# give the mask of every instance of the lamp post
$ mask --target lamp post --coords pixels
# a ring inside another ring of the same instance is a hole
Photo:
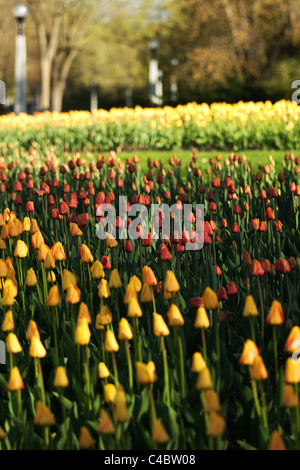
[[[176,70],[178,63],[178,59],[174,58],[172,59],[171,60],[171,65],[172,69],[170,83],[171,100],[172,102],[176,102],[178,98],[178,90],[177,77]]]
[[[91,82],[90,95],[90,110],[91,112],[99,110],[98,109],[98,87],[97,82],[93,81]]]
[[[15,72],[16,94],[14,110],[15,114],[26,113],[26,48],[25,25],[25,20],[28,14],[28,10],[26,6],[22,4],[16,5],[13,10],[13,14],[17,22],[16,50],[15,65]]]
[[[152,104],[156,104],[156,92],[158,77],[158,69],[157,52],[159,45],[158,41],[154,40],[152,40],[149,45],[150,49],[150,54],[149,75],[149,93],[150,103]]]

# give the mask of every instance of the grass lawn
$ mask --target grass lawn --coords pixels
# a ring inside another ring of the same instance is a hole
[[[161,151],[157,151],[151,150],[147,151],[125,152],[118,153],[117,155],[125,161],[127,158],[131,158],[135,155],[139,156],[142,168],[147,169],[147,160],[148,158],[160,160],[165,164],[167,164],[170,157],[174,155],[182,160],[183,165],[190,162],[192,150],[185,150],[177,149],[179,150]],[[299,156],[300,152],[299,150],[292,151],[276,150],[245,150],[236,153],[239,156],[246,155],[247,161],[251,162],[253,170],[257,170],[259,163],[267,164],[269,155],[272,155],[273,159],[275,160],[278,171],[280,171],[285,153],[294,153],[295,156]],[[214,150],[212,151],[197,151],[198,156],[197,165],[200,167],[205,167],[208,162],[209,158],[214,157],[219,153],[226,159],[231,153],[230,151],[220,151]]]

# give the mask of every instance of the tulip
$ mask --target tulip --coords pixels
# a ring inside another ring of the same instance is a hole
[[[10,391],[18,391],[23,389],[24,387],[24,383],[20,374],[18,367],[14,366],[11,370],[10,372],[8,385],[7,386],[7,390]]]
[[[110,373],[105,363],[104,362],[100,362],[98,365],[98,375],[100,379],[105,379],[109,377],[110,375]]]
[[[291,354],[296,352],[299,351],[300,341],[300,327],[296,325],[291,330],[285,343],[284,347],[284,351]]]
[[[155,336],[166,336],[170,334],[169,328],[167,326],[162,316],[159,314],[155,312],[153,314],[153,332]]]
[[[153,295],[152,291],[150,287],[147,283],[144,283],[142,287],[142,290],[140,296],[140,302],[143,303],[151,303],[153,299]]]
[[[81,262],[86,263],[93,262],[93,257],[89,248],[84,244],[79,248],[79,257],[81,261]]]
[[[206,366],[206,362],[200,352],[195,352],[192,357],[192,360],[191,371],[198,374],[202,371],[201,370],[205,368]]]
[[[53,384],[54,387],[61,388],[65,388],[69,386],[69,381],[66,372],[65,368],[62,366],[58,366],[56,370],[54,379]]]
[[[59,290],[57,285],[55,285],[50,288],[48,296],[45,302],[45,305],[49,307],[56,307],[59,305],[60,301]]]
[[[209,414],[209,421],[208,426],[206,430],[206,435],[209,437],[217,437],[221,435],[225,432],[226,424],[226,420],[219,414],[215,412],[213,412]]]
[[[204,412],[207,413],[217,413],[219,412],[221,408],[218,393],[211,389],[207,389],[205,392],[205,397]]]
[[[1,259],[0,260],[0,278],[5,278],[7,275],[10,269],[8,264],[5,260]]]
[[[34,420],[34,424],[38,426],[51,426],[55,424],[55,418],[53,414],[49,408],[40,401],[39,400],[36,404],[36,414]]]
[[[98,295],[100,298],[101,299],[110,297],[111,293],[107,282],[106,279],[102,278],[98,286]]]
[[[35,321],[31,319],[29,322],[26,333],[26,339],[30,341],[32,341],[31,340],[33,336],[37,336],[39,339],[40,337],[39,331],[37,325]]]
[[[204,291],[203,295],[201,297],[205,308],[208,309],[214,310],[214,309],[218,308],[219,304],[218,300],[217,295],[210,287],[207,287]]]
[[[101,279],[105,277],[103,266],[100,261],[96,260],[91,267],[90,270],[91,275],[93,279]]]
[[[142,270],[142,273],[143,283],[147,283],[149,286],[153,286],[157,284],[157,280],[151,268],[147,266],[144,266]]]
[[[167,311],[168,322],[169,326],[176,327],[183,326],[184,324],[184,320],[180,311],[178,307],[173,303],[169,308],[168,313]]]
[[[281,436],[277,430],[274,430],[271,435],[268,446],[268,450],[287,450],[286,446]]]
[[[152,361],[145,363],[139,361],[135,363],[136,367],[136,377],[137,383],[142,384],[149,384],[154,383],[157,379],[156,370],[154,362]]]
[[[86,317],[82,317],[79,319],[77,319],[77,321],[75,333],[75,342],[80,345],[85,346],[90,342],[91,333],[89,327],[88,321],[87,321]]]
[[[90,324],[92,323],[92,319],[89,312],[87,305],[83,302],[81,302],[79,308],[77,320],[78,319],[85,317],[87,320],[88,324]]]
[[[62,287],[64,291],[67,290],[70,284],[77,285],[77,279],[75,275],[70,271],[66,269],[64,269],[62,275]]]
[[[25,285],[28,287],[33,287],[37,286],[37,278],[35,272],[33,268],[29,268],[26,274]]]
[[[22,348],[17,337],[14,333],[11,332],[7,335],[6,340],[6,349],[9,354],[16,354],[22,351]]]
[[[3,320],[1,328],[1,331],[6,332],[8,332],[14,330],[15,327],[13,318],[13,314],[12,310],[8,310],[5,314],[4,320]]]
[[[70,283],[67,289],[66,302],[68,304],[75,304],[79,302],[80,302],[81,296],[81,292],[77,285]]]
[[[291,357],[288,357],[285,364],[284,378],[285,382],[289,384],[298,384],[300,381],[300,358],[295,359]],[[296,395],[298,396],[297,392]]]
[[[98,431],[100,434],[104,434],[106,435],[111,434],[115,434],[116,432],[116,428],[111,418],[107,412],[104,408],[100,408],[99,426]]]
[[[85,426],[81,426],[80,430],[80,434],[78,440],[78,444],[80,449],[86,450],[91,448],[94,445],[94,441],[89,431]]]
[[[26,244],[26,243],[19,239],[17,242],[16,247],[14,252],[14,256],[18,258],[25,258],[28,254],[28,247]]]
[[[39,337],[40,336],[35,335],[33,337],[32,335],[30,342],[29,355],[34,358],[42,358],[46,356],[47,352],[42,343]]]
[[[117,389],[114,384],[110,383],[109,383],[105,385],[103,390],[104,394],[104,399],[106,403],[113,403],[115,400],[117,392]]]
[[[101,329],[101,326],[106,326],[112,324],[113,317],[111,313],[107,307],[103,305],[102,304],[100,311],[100,312],[96,317],[96,321],[95,325],[96,329]]]
[[[117,270],[116,268],[112,270],[110,277],[109,284],[109,288],[112,289],[117,289],[121,287],[122,287],[122,282],[119,273],[118,268]]]
[[[123,423],[129,420],[130,419],[130,415],[128,410],[127,405],[126,395],[123,387],[119,386],[117,390],[114,402],[115,409],[115,413],[116,421],[119,423]]]
[[[250,366],[249,371],[250,369],[250,375],[252,379],[257,381],[264,380],[268,377],[268,374],[263,361],[262,357],[260,355],[256,356],[253,362]]]
[[[160,419],[154,419],[153,425],[152,428],[152,439],[154,443],[162,445],[168,443],[171,439]]]
[[[83,235],[83,233],[79,227],[77,223],[70,222],[70,235],[72,238],[77,237],[79,237]]]
[[[51,249],[51,252],[53,256],[56,261],[61,261],[66,260],[66,255],[63,247],[61,243],[62,242],[56,242]]]
[[[299,406],[299,399],[294,390],[293,386],[289,384],[285,384],[283,388],[283,392],[282,405],[285,408],[295,408]]]
[[[212,380],[210,371],[206,365],[205,367],[204,367],[200,370],[196,383],[196,389],[199,390],[205,390],[213,388]]]
[[[164,283],[165,289],[168,292],[174,293],[172,292],[177,292],[180,290],[180,286],[173,272],[169,270],[168,270],[165,277],[165,285]]]
[[[2,305],[6,306],[10,306],[14,305],[15,301],[15,297],[17,296],[18,290],[17,286],[16,285],[13,281],[12,279],[7,279],[4,283],[3,288]]]
[[[259,354],[259,350],[257,346],[252,340],[248,339],[247,339],[244,344],[242,353],[239,360],[239,364],[242,365],[252,365],[254,361],[254,360]]]

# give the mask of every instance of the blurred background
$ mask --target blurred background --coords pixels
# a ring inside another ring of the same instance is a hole
[[[89,110],[93,106],[106,109],[113,107],[185,104],[192,101],[209,103],[218,101],[235,102],[240,100],[249,101],[291,99],[291,83],[300,78],[300,0],[91,0],[24,0],[29,12],[25,21],[27,60],[26,70],[27,80],[27,108],[29,113],[47,110],[63,111],[74,110]],[[6,85],[6,113],[13,109],[15,93],[15,67],[17,23],[12,13],[17,1],[0,0],[0,78]],[[149,65],[154,56],[158,66],[157,103],[151,101],[149,94]]]

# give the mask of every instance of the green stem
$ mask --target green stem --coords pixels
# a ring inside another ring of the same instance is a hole
[[[133,378],[132,363],[131,356],[130,352],[129,343],[128,341],[125,341],[126,357],[127,355],[128,366],[129,384],[130,389],[131,393],[133,389]]]
[[[167,405],[170,406],[171,404],[170,397],[169,378],[168,366],[167,359],[167,351],[165,345],[164,336],[161,336],[161,347],[163,356],[164,372],[164,380],[165,384],[166,396]]]

